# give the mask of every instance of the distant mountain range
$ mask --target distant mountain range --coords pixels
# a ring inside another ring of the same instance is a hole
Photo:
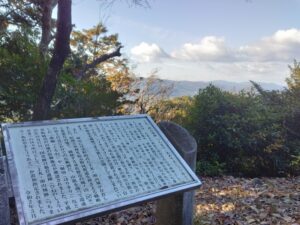
[[[250,82],[232,82],[220,80],[212,81],[208,82],[200,81],[179,81],[169,80],[165,80],[163,81],[167,84],[174,84],[174,88],[171,97],[190,96],[197,94],[199,89],[202,89],[206,87],[210,84],[212,84],[216,86],[225,91],[233,92],[236,93],[242,90],[246,90],[246,91],[251,89],[252,85]],[[258,82],[258,84],[260,84],[263,89],[268,90],[282,90],[286,87],[285,86],[276,84],[274,83],[270,83]]]

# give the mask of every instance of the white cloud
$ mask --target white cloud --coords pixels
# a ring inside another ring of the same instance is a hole
[[[172,57],[178,59],[192,61],[203,61],[224,62],[228,62],[251,61],[251,62],[280,61],[291,62],[295,58],[300,58],[300,30],[296,29],[289,29],[287,30],[280,30],[276,32],[271,36],[262,38],[254,43],[241,46],[237,48],[232,48],[227,45],[224,38],[213,36],[207,36],[203,38],[197,43],[185,43],[180,49],[174,50],[171,54]]]
[[[163,58],[167,58],[168,56],[162,48],[161,48],[156,44],[150,44],[143,42],[138,45],[132,48],[131,50],[131,54],[133,59],[139,62],[155,62],[159,61]]]
[[[142,43],[131,50],[132,55],[140,62],[149,62],[139,64],[140,72],[144,73],[147,69],[160,68],[160,75],[162,78],[179,80],[218,80],[241,81],[246,81],[251,80],[267,82],[285,83],[285,78],[289,75],[288,64],[292,63],[294,59],[300,59],[300,29],[288,29],[286,30],[279,30],[268,37],[264,37],[255,42],[233,48],[227,45],[225,39],[221,37],[209,36],[202,38],[199,42],[191,43],[191,42],[183,44],[180,48],[176,49],[168,55],[156,44],[152,44]],[[163,64],[159,59],[164,59]]]
[[[280,30],[274,33],[272,36],[263,38],[259,41],[255,43],[243,46],[240,47],[237,51],[237,55],[241,60],[258,61],[282,61],[291,62],[295,58],[300,58],[300,30],[294,29],[289,29],[287,30]]]
[[[279,43],[300,43],[300,30],[294,29],[289,29],[287,30],[280,30],[275,33],[272,38],[275,41]]]
[[[224,38],[220,38],[213,36],[207,36],[203,38],[202,38],[199,43],[185,43],[179,50],[175,50],[171,55],[173,57],[177,59],[189,60],[194,61],[227,61],[231,59],[233,55],[225,43],[225,39]]]

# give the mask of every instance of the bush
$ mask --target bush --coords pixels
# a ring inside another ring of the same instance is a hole
[[[217,161],[212,161],[198,160],[196,166],[196,173],[200,175],[201,176],[220,176],[224,174],[224,168],[225,164],[224,163],[220,163]]]
[[[232,175],[257,176],[274,176],[285,175],[290,172],[290,164],[292,159],[290,149],[287,144],[286,135],[282,122],[284,115],[276,109],[264,104],[262,97],[252,92],[248,93],[242,92],[238,94],[233,94],[219,89],[211,85],[200,91],[195,97],[193,106],[192,106],[187,127],[195,138],[198,144],[198,159],[200,159],[198,166],[200,171],[209,175],[219,174],[224,171]]]

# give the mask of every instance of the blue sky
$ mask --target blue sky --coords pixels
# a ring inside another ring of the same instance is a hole
[[[189,0],[149,0],[150,8],[137,7],[130,5],[124,1],[117,1],[112,5],[105,5],[102,0],[73,0],[73,22],[78,29],[89,28],[101,21],[106,25],[110,33],[118,33],[121,43],[126,47],[122,50],[136,68],[137,75],[146,76],[153,70],[158,69],[160,78],[179,80],[217,80],[242,81],[252,80],[284,84],[284,79],[289,75],[288,64],[292,64],[293,59],[300,59],[300,0]]]

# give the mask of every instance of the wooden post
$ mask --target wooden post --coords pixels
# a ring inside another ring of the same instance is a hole
[[[6,178],[6,164],[4,159],[5,159],[4,157],[0,157],[0,225],[9,225],[10,223],[10,214],[9,203],[8,188]]]
[[[157,225],[193,225],[194,197],[195,191],[191,191],[181,194],[177,194],[158,201],[157,202],[157,211],[156,213]],[[158,123],[158,125],[162,131],[194,172],[196,168],[197,144],[194,138],[189,134],[187,130],[180,126],[174,123],[165,121]]]

